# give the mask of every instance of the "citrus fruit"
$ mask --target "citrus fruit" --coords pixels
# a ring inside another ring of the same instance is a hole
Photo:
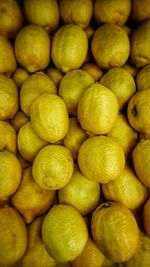
[[[17,150],[17,145],[16,141],[17,139],[17,135],[15,130],[11,124],[10,124],[6,121],[0,121],[0,151],[1,151],[5,149],[14,154],[16,154]]]

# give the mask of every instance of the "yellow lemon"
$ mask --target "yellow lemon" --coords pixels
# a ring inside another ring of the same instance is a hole
[[[78,1],[79,0],[64,0],[60,1],[60,11],[61,17],[64,23],[66,24],[70,24],[70,23],[79,25],[82,28],[86,28],[89,24],[93,14],[93,5],[92,0],[85,0],[87,1],[82,0]]]
[[[126,165],[121,175],[113,181],[108,182],[110,183],[102,184],[102,188],[104,196],[107,201],[114,201],[119,202],[123,204],[128,208],[132,210],[137,208],[144,203],[148,195],[148,191],[146,186],[138,179],[131,168],[126,163]]]
[[[0,150],[4,150],[5,149],[14,154],[16,154],[17,150],[17,144],[16,139],[17,141],[17,135],[15,130],[12,125],[5,121],[0,121]]]
[[[86,57],[88,49],[88,40],[86,34],[82,28],[77,25],[69,24],[68,25],[64,25],[59,28],[54,35],[52,42],[52,49],[51,54],[54,65],[60,70],[65,73],[71,70],[80,68],[80,67],[83,63]]]
[[[150,65],[148,65],[146,66],[139,71],[136,76],[136,80],[137,88],[138,91],[150,89],[149,83],[150,75]]]
[[[60,82],[64,75],[61,71],[56,68],[52,66],[51,66],[47,69],[46,73],[54,83],[56,86],[57,88],[59,86]]]
[[[48,33],[50,33],[54,32],[57,28],[59,24],[60,15],[59,14],[59,8],[57,0],[25,0],[24,3],[24,9],[26,17],[30,24],[31,23],[36,24],[43,27]]]
[[[12,126],[13,126],[17,133],[18,131],[19,133],[20,128],[25,124],[28,122],[29,122],[30,119],[23,111],[19,110],[18,111],[15,115],[11,121]]]
[[[29,76],[23,83],[21,87],[20,94],[20,105],[23,112],[28,116],[30,116],[30,108],[31,104],[36,97],[40,95],[44,92],[52,93],[56,94],[57,89],[54,83],[44,72],[40,71],[41,72],[37,72]]]
[[[11,199],[12,201],[13,206],[22,214],[25,222],[29,224],[30,223],[34,220],[34,218],[45,213],[50,207],[52,203],[55,196],[55,191],[53,190],[47,190],[42,188],[38,185],[37,185],[33,179],[32,174],[32,168],[30,167],[23,171],[23,174],[22,179],[18,189],[13,195]]]
[[[138,142],[132,153],[132,159],[135,171],[138,177],[144,184],[150,188],[150,182],[149,178],[150,168],[149,159],[150,161],[150,139],[146,139],[148,140],[142,140]]]
[[[3,120],[12,119],[15,114],[17,111],[19,107],[18,98],[18,90],[14,82],[11,78],[9,78],[3,74],[0,74],[0,120]]]
[[[127,35],[124,30],[120,27],[114,24],[105,24],[101,26],[95,31],[95,32],[92,39],[91,47],[93,56],[96,62],[101,68],[108,69],[115,67],[119,67],[125,64],[129,56],[130,46],[129,39]]]
[[[59,202],[65,204],[71,205],[72,206],[79,210],[82,215],[86,215],[96,208],[99,203],[100,197],[100,186],[98,182],[95,182],[88,179],[79,171],[77,167],[76,167],[70,181],[69,182],[65,187],[59,190],[58,194]]]
[[[133,215],[130,210],[123,205],[119,203],[115,202],[107,202],[102,204],[96,208],[92,215],[91,228],[93,238],[101,252],[107,257],[115,262],[123,262],[129,260],[133,256],[136,251],[138,243],[139,233],[137,224],[135,219]]]
[[[0,240],[1,238],[0,247],[0,265],[3,266],[11,266],[21,259],[25,252],[27,245],[27,232],[25,224],[21,216],[20,215],[14,208],[10,207],[3,207],[5,208],[0,208],[0,226],[1,224],[0,231]]]
[[[24,81],[29,77],[29,73],[24,69],[20,67],[18,68],[17,68],[15,72],[14,72],[12,77],[16,84],[18,88],[20,88]]]
[[[68,111],[70,115],[77,115],[77,108],[79,101],[80,98],[82,94],[87,88],[90,85],[94,83],[94,80],[92,76],[85,71],[80,69],[76,70],[74,70],[69,72],[65,74],[60,83],[58,93],[61,98],[65,101]]]
[[[146,20],[149,19],[150,19],[150,4],[149,0],[142,0],[144,1],[138,0],[133,0],[132,3],[132,19],[137,22],[141,22]]]
[[[50,210],[45,217],[42,226],[42,236],[43,242],[49,254],[55,259],[60,262],[73,261],[83,250],[86,245],[88,238],[88,232],[86,224],[83,218],[79,212],[73,207],[68,205],[60,204],[50,209]]]
[[[95,137],[91,137],[84,141],[79,150],[78,157],[78,161],[79,167],[82,173],[88,178],[94,181],[96,181],[100,183],[106,183],[110,181],[115,180],[122,172],[124,168],[125,161],[125,157],[122,149],[120,145],[112,139],[110,137],[104,136],[93,136]]]
[[[14,46],[16,59],[17,59],[18,63],[29,72],[33,73],[37,71],[41,70],[47,67],[50,61],[50,38],[47,32],[40,26],[32,24],[28,24],[21,29],[17,35]]]
[[[83,65],[82,68],[84,70],[88,72],[93,78],[95,82],[99,81],[100,79],[103,75],[103,71],[99,66],[94,63],[87,63]]]
[[[30,109],[30,113],[31,123],[33,129],[38,136],[45,141],[52,143],[55,143],[59,141],[64,138],[69,128],[69,118],[67,110],[67,108],[64,101],[58,96],[53,94],[48,93],[44,93],[40,95],[32,102]]]
[[[55,190],[59,189],[65,186],[70,180],[72,176],[73,172],[74,165],[72,156],[70,150],[65,147],[61,145],[47,145],[39,151],[33,163],[32,172],[34,180],[44,189]]]
[[[101,84],[95,83],[87,88],[83,93],[80,98],[78,106],[77,115],[78,113],[78,119],[80,123],[82,128],[87,131],[96,135],[101,134],[105,134],[109,132],[112,128],[117,118],[118,112],[118,102],[116,97],[112,91]]]
[[[122,68],[117,67],[107,71],[106,74],[104,74],[100,81],[101,84],[112,90],[112,91],[116,96],[118,101],[119,109],[120,110],[122,110],[126,105],[131,97],[136,91],[136,85],[134,79],[130,73],[124,69]]]
[[[98,24],[109,23],[114,23],[121,26],[121,25],[125,24],[128,19],[129,16],[131,11],[131,0],[123,0],[125,1],[119,0],[111,0],[107,1],[103,0],[96,0],[94,3],[94,15]]]

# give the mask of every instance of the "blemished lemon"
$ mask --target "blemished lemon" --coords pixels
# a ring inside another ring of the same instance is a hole
[[[70,181],[69,182],[64,188],[60,189],[58,193],[59,203],[63,204],[67,204],[72,206],[79,210],[79,211],[83,216],[88,214],[98,206],[100,199],[100,186],[98,182],[91,181],[80,172],[77,167],[76,167]]]
[[[101,68],[108,69],[115,67],[119,67],[125,64],[129,56],[130,46],[129,39],[127,35],[123,29],[121,27],[114,24],[104,24],[98,28],[95,32],[92,39],[91,47],[93,56],[96,62]]]
[[[3,73],[9,76],[16,70],[17,64],[14,53],[12,45],[8,38],[7,38],[1,34],[0,35],[0,52],[1,50],[0,57],[0,73]]]
[[[78,119],[83,129],[91,133],[96,135],[108,133],[112,128],[117,118],[118,112],[118,102],[116,97],[114,93],[109,89],[102,85],[98,83],[95,83],[90,86],[84,91],[79,100],[78,108],[77,111]]]
[[[19,107],[18,98],[18,90],[16,85],[12,79],[7,77],[6,75],[2,74],[0,74],[0,120],[3,120],[12,119],[15,114],[17,111]]]
[[[16,156],[10,152],[6,150],[2,150],[4,151],[0,151],[0,171],[0,200],[6,199],[16,191],[19,186],[21,179],[22,175],[22,171],[20,163]]]
[[[37,71],[41,70],[47,67],[50,61],[50,38],[47,32],[40,26],[32,24],[27,24],[29,25],[24,26],[18,33],[16,37],[14,46],[16,58],[21,67],[25,68],[28,72],[33,73]]]
[[[69,119],[69,129],[64,139],[63,138],[63,143],[71,152],[74,160],[77,160],[78,152],[81,145],[88,137],[88,135],[86,133],[81,127],[76,117],[73,117]]]
[[[82,173],[88,178],[94,181],[96,181],[100,183],[106,183],[110,181],[115,180],[122,172],[124,168],[125,162],[125,157],[122,149],[120,145],[112,139],[110,137],[104,136],[93,136],[84,141],[79,150],[78,157],[78,161],[79,167]]]
[[[32,23],[40,26],[44,28],[48,33],[52,33],[53,32],[58,28],[60,16],[59,11],[58,1],[56,0],[25,0],[24,3],[24,9],[26,17],[29,23]]]
[[[73,261],[83,250],[86,245],[88,238],[88,230],[85,222],[83,218],[79,212],[73,207],[68,205],[60,204],[56,205],[51,209],[49,211],[45,217],[42,226],[42,236],[43,242],[49,254],[55,259],[60,262]]]
[[[96,244],[102,253],[107,257],[115,262],[123,262],[129,260],[133,256],[136,251],[138,243],[139,233],[137,224],[133,214],[132,214],[130,210],[123,205],[119,203],[115,202],[104,202],[93,212],[92,217],[91,226],[92,236]]]
[[[82,68],[82,69],[86,71],[93,77],[95,82],[99,81],[100,79],[103,75],[103,71],[99,66],[94,63],[87,63],[83,65]]]
[[[61,81],[59,86],[58,95],[63,99],[66,104],[69,114],[72,115],[76,116],[77,114],[77,108],[80,98],[82,94],[87,88],[89,86],[94,83],[94,80],[92,76],[85,71],[80,69],[76,70],[72,70],[65,74]]]
[[[55,196],[55,191],[53,190],[47,190],[42,188],[33,180],[32,173],[32,167],[29,167],[23,171],[23,173],[20,185],[18,189],[13,195],[11,198],[12,204],[22,215],[24,219],[25,222],[29,224],[33,221],[35,217],[42,215],[50,208]]]
[[[16,84],[19,89],[23,83],[26,79],[27,78],[29,77],[29,73],[24,69],[20,67],[18,68],[17,68],[15,72],[14,72],[12,77]]]
[[[29,121],[21,127],[18,133],[17,138],[17,145],[19,153],[21,154],[23,158],[30,162],[34,162],[33,161],[37,154],[40,150],[40,149],[46,145],[47,145],[47,142],[39,138],[33,130],[32,127],[31,122]]]
[[[50,190],[56,190],[61,188],[68,184],[71,178],[73,173],[74,165],[73,159],[71,153],[71,151],[67,148],[61,145],[52,145],[52,144],[46,146],[40,150],[35,159],[33,163],[32,170],[33,177],[34,179],[42,188]]]
[[[52,47],[51,54],[54,65],[60,70],[65,73],[74,69],[76,69],[80,68],[82,64],[83,64],[87,54],[88,48],[88,40],[86,34],[82,28],[77,25],[71,24],[67,24],[69,25],[64,25],[59,28],[54,35],[52,42]]]
[[[0,208],[0,226],[1,224],[0,231],[0,240],[1,238],[0,247],[0,265],[3,266],[11,266],[21,259],[25,252],[27,245],[27,232],[25,224],[20,214],[13,208],[8,206],[9,207]]]
[[[24,82],[21,87],[20,94],[20,105],[23,112],[28,116],[30,116],[30,108],[31,104],[35,98],[45,92],[56,94],[57,91],[56,87],[54,83],[43,71],[39,71],[29,76]]]
[[[143,204],[147,198],[148,194],[148,190],[146,186],[140,181],[134,173],[127,163],[123,171],[120,176],[115,179],[114,181],[110,181],[109,183],[102,184],[102,189],[104,196],[107,201],[114,201],[119,202],[123,204],[128,208],[132,210],[136,209],[137,208]]]
[[[150,100],[149,102],[150,96],[150,89],[148,90],[144,90],[136,92],[131,98],[128,103],[127,110],[127,114],[128,120],[132,127],[137,131],[141,133],[149,134],[150,132]]]
[[[56,67],[51,66],[47,69],[46,73],[54,83],[56,86],[57,88],[59,86],[60,82],[64,75],[61,71],[56,68]]]
[[[96,0],[94,3],[94,15],[98,24],[111,23],[112,23],[116,24],[120,26],[126,23],[126,21],[127,21],[131,11],[131,0],[123,0],[125,1],[119,0],[111,0],[107,1],[103,0]]]
[[[117,119],[112,129],[107,135],[108,136],[115,140],[115,141],[119,143],[123,150],[126,157],[127,158],[129,157],[131,152],[137,143],[138,141],[138,134],[136,130],[134,130],[129,123],[126,115],[119,113]]]
[[[16,139],[17,141],[17,135],[15,130],[11,124],[6,121],[0,121],[0,151],[4,150],[5,149],[14,154],[16,154],[17,150],[17,144]]]
[[[138,177],[146,186],[150,188],[150,181],[149,176],[150,170],[150,166],[149,162],[150,158],[150,139],[144,140],[139,141],[134,149],[132,153],[132,159],[134,168],[136,173]]]
[[[44,93],[35,98],[35,99],[32,103],[30,108],[30,112],[31,124],[33,129],[38,136],[45,141],[52,143],[55,143],[59,141],[64,138],[69,128],[69,117],[65,103],[60,97],[54,94],[46,93]]]
[[[87,243],[86,246],[82,252],[75,260],[71,262],[72,266],[73,267],[101,267],[104,261],[104,256],[101,252],[96,246],[94,242],[89,238]]]
[[[143,210],[143,221],[144,229],[148,237],[150,238],[150,199],[149,197],[145,204]]]
[[[91,20],[93,13],[93,4],[92,0],[85,0],[87,1],[82,0],[78,1],[79,0],[61,0],[60,3],[60,11],[61,17],[64,23],[66,24],[70,24],[70,23],[78,25],[82,28],[86,28],[89,24]]]
[[[11,121],[11,124],[14,128],[17,133],[18,133],[21,127],[28,122],[29,122],[30,119],[23,111],[19,110],[17,112]]]
[[[122,68],[117,67],[107,71],[106,74],[104,74],[100,81],[100,84],[112,90],[112,92],[116,95],[118,102],[119,110],[122,110],[126,105],[131,97],[136,91],[136,85],[134,79],[130,73],[124,69]]]
[[[138,91],[150,89],[149,81],[150,77],[150,64],[148,65],[143,68],[137,73],[136,78],[137,89]]]
[[[142,0],[144,1],[138,0],[133,0],[132,3],[132,19],[137,22],[141,22],[146,20],[149,19],[150,19],[150,4],[149,0]]]
[[[130,41],[131,45],[130,52],[130,58],[135,66],[138,68],[141,68],[149,64],[150,62],[150,52],[149,48],[150,40],[150,20],[147,20],[142,23],[132,32]]]

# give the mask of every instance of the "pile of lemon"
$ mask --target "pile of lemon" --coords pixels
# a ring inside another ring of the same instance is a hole
[[[150,104],[150,0],[23,0],[0,0],[0,267],[128,267],[145,267],[150,266]]]

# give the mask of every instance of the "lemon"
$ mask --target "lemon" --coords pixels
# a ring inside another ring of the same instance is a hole
[[[60,262],[65,262],[74,260],[83,250],[86,245],[88,238],[88,232],[86,224],[83,218],[80,214],[74,207],[68,205],[60,204],[54,206],[47,214],[44,219],[42,226],[42,236],[43,242],[49,254],[55,259]]]
[[[89,24],[91,25],[88,26],[84,29],[87,36],[88,40],[92,40],[91,39],[95,31],[95,27],[94,29],[93,25]]]
[[[74,165],[72,156],[70,150],[65,147],[61,145],[47,145],[39,151],[33,163],[32,172],[34,180],[44,189],[55,190],[59,189],[65,186],[70,180],[73,173],[73,171]]]
[[[150,2],[147,0],[142,0],[144,1],[138,0],[133,0],[132,3],[132,19],[137,22],[141,22],[146,20],[149,19],[150,19]]]
[[[82,28],[86,28],[89,24],[93,14],[93,5],[92,0],[85,0],[87,1],[82,0],[78,1],[79,0],[64,0],[60,1],[60,11],[61,17],[64,23],[66,24],[70,24],[70,23],[78,25]]]
[[[37,136],[33,130],[31,124],[31,122],[27,122],[27,123],[23,125],[20,129],[18,133],[17,140],[17,144],[19,153],[23,156],[22,157],[28,161],[33,162],[34,159],[37,154],[41,148],[45,146],[47,143],[48,142],[44,141]]]
[[[12,126],[13,126],[17,133],[18,133],[21,127],[28,122],[29,122],[30,119],[23,111],[19,110],[17,112],[11,121]]]
[[[87,88],[89,86],[94,83],[94,80],[92,76],[85,71],[80,69],[76,70],[70,71],[69,72],[65,74],[60,83],[58,92],[59,96],[63,99],[66,104],[68,111],[70,115],[77,115],[77,108],[79,101],[80,98],[82,94]]]
[[[24,69],[20,67],[18,68],[17,68],[15,72],[14,72],[12,77],[16,84],[19,89],[23,83],[26,79],[27,78],[29,77],[29,73]]]
[[[59,203],[71,205],[72,206],[79,210],[82,215],[86,215],[96,208],[99,203],[100,197],[100,187],[98,182],[95,182],[88,179],[83,175],[81,173],[78,169],[79,168],[75,168],[74,172],[69,182],[64,188],[60,189],[58,193]]]
[[[17,144],[16,139],[17,141],[17,135],[15,130],[12,126],[12,125],[5,121],[0,121],[0,138],[1,136],[0,143],[0,151],[5,149],[14,154],[16,154],[17,150]]]
[[[102,204],[96,208],[92,215],[91,228],[93,238],[101,252],[107,257],[115,262],[123,262],[129,260],[133,256],[136,251],[138,243],[139,233],[137,224],[135,219],[133,215],[130,210],[123,205],[119,203],[115,202],[107,202]]]
[[[64,101],[58,96],[53,94],[48,93],[44,93],[36,97],[36,98],[32,103],[30,108],[30,112],[31,124],[33,129],[38,136],[45,141],[52,143],[55,143],[59,141],[64,138],[69,128],[69,118],[67,110],[67,108]]]
[[[95,82],[99,81],[100,79],[103,75],[103,71],[99,66],[94,63],[87,63],[83,65],[82,68],[82,69],[86,71],[93,77]]]
[[[138,67],[137,69],[134,65],[132,65],[127,62],[128,63],[126,63],[121,67],[126,70],[134,77],[136,77],[136,74],[137,76],[139,69],[138,71]]]
[[[44,28],[48,33],[50,33],[54,32],[57,28],[59,24],[60,15],[59,14],[59,8],[57,0],[43,0],[45,1],[39,0],[25,0],[24,3],[24,9],[26,17],[29,22],[40,26]]]
[[[0,208],[0,226],[1,224],[0,231],[0,240],[1,238],[0,247],[0,265],[3,266],[11,266],[21,259],[25,252],[27,245],[27,232],[25,224],[21,216],[20,215],[14,208],[10,207],[3,207],[5,208]]]
[[[101,84],[112,90],[112,92],[116,95],[118,102],[119,110],[122,110],[126,105],[131,97],[136,91],[136,85],[134,79],[130,73],[129,72],[122,68],[117,67],[107,71],[106,74],[104,74],[100,81]]]
[[[148,194],[148,192],[147,187],[143,185],[143,184],[136,176],[131,168],[126,163],[126,165],[121,175],[113,181],[108,182],[110,183],[102,184],[102,188],[104,196],[107,201],[114,201],[119,202],[123,204],[128,208],[132,210],[136,209],[137,208],[144,203],[147,198]]]
[[[143,210],[143,221],[144,229],[148,237],[150,238],[150,199],[149,197],[145,204]]]
[[[88,49],[88,40],[85,32],[78,25],[68,24],[69,25],[64,25],[59,28],[54,35],[52,42],[52,47],[51,54],[54,65],[60,70],[65,73],[74,69],[76,69],[80,68],[84,61],[86,57]]]
[[[16,155],[21,165],[22,171],[31,166],[31,162],[26,161],[18,152],[17,155]]]
[[[21,67],[25,68],[28,72],[33,73],[37,71],[41,70],[47,67],[50,61],[50,39],[48,33],[40,26],[32,24],[28,24],[21,29],[17,35],[14,46],[16,58]]]
[[[36,97],[40,95],[44,92],[47,92],[56,94],[57,89],[54,83],[44,72],[40,71],[29,76],[23,83],[21,87],[20,94],[20,103],[22,111],[28,116],[30,116],[30,108],[31,104]]]
[[[96,62],[101,68],[108,69],[115,67],[119,67],[125,64],[129,56],[130,46],[129,39],[127,35],[124,30],[120,27],[114,24],[105,24],[96,29],[92,39],[91,47],[93,56]]]
[[[118,102],[116,97],[112,91],[104,86],[97,83],[95,83],[87,88],[81,96],[79,101],[77,113],[78,115],[78,119],[80,123],[82,128],[87,131],[96,135],[108,133],[112,128],[117,118],[118,112]]]
[[[49,190],[43,189],[38,185],[37,185],[33,179],[32,174],[32,168],[30,167],[23,171],[22,179],[20,185],[18,189],[13,195],[11,198],[12,202],[12,205],[21,213],[23,217],[25,222],[29,224],[34,220],[34,218],[45,213],[50,207],[52,203],[55,196],[55,191],[53,190]]]
[[[121,26],[121,25],[125,24],[128,19],[129,16],[131,11],[131,0],[123,0],[125,1],[119,0],[111,0],[107,1],[103,0],[96,0],[94,3],[94,15],[98,24],[109,23],[114,23]]]
[[[82,173],[88,178],[94,181],[96,181],[100,183],[106,183],[110,181],[115,180],[122,172],[124,168],[125,162],[125,157],[122,149],[120,145],[112,139],[110,137],[104,136],[93,136],[95,137],[91,137],[84,141],[79,150],[78,157],[78,161],[79,167]]]
[[[147,65],[138,72],[136,78],[137,89],[138,91],[150,89],[149,83],[150,73],[150,65]]]
[[[47,70],[46,73],[54,83],[56,86],[57,88],[59,86],[60,82],[64,75],[62,72],[55,67],[50,66]]]

